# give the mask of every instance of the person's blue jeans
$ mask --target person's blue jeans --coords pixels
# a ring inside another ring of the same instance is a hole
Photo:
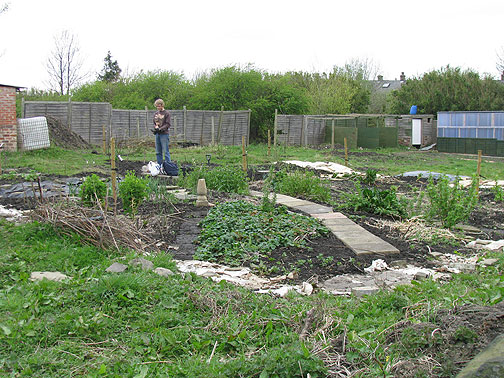
[[[167,163],[171,161],[169,149],[169,134],[156,134],[155,140],[156,150],[156,156],[158,165],[163,163],[163,150],[164,152],[164,159]]]

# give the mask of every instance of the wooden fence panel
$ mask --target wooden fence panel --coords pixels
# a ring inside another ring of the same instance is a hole
[[[69,125],[71,129],[92,144],[101,144],[103,140],[103,127],[106,127],[107,139],[114,136],[117,142],[133,138],[154,136],[151,132],[155,110],[124,110],[112,109],[110,103],[61,102],[48,102],[25,101],[23,119],[39,116],[52,116],[59,119],[63,123]],[[183,110],[169,110],[172,119],[171,138],[172,143],[188,142],[200,145],[209,145],[212,141],[212,116],[214,120],[214,138],[216,142],[225,145],[241,145],[243,135],[249,144],[250,126],[250,111],[225,111]]]

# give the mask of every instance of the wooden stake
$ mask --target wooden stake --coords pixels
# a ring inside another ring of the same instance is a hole
[[[277,149],[276,148],[277,142],[277,126],[278,128],[277,121],[278,111],[279,110],[275,109],[274,130],[273,141],[273,148]]]
[[[117,194],[116,185],[117,175],[115,157],[115,138],[112,137],[110,140],[111,154],[110,153],[111,169],[112,193],[114,202],[114,215],[116,215],[117,211]]]
[[[270,156],[271,154],[271,132],[268,128],[268,146],[267,155]]]
[[[242,160],[243,168],[244,172],[247,172],[247,161],[246,148],[245,141],[245,137],[243,134],[242,139]]]
[[[331,141],[331,149],[334,150],[335,146],[335,125],[334,118],[331,123],[332,130]]]
[[[345,166],[348,166],[348,152],[347,139],[345,136],[344,141],[345,157]]]
[[[103,125],[102,130],[102,147],[103,153],[105,156],[107,152],[106,135],[106,125]]]
[[[481,168],[482,154],[482,150],[478,150],[478,154],[477,169],[477,185],[476,192],[479,193],[480,174]]]
[[[215,118],[213,115],[211,118],[211,145],[214,146],[215,146]]]

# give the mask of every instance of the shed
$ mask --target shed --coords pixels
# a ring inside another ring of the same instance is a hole
[[[438,140],[437,145],[438,151],[444,152],[476,154],[481,149],[483,154],[493,156],[504,156],[504,111],[452,111],[448,112],[438,112]]]

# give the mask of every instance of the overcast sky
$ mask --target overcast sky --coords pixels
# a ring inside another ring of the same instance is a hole
[[[125,74],[130,75],[141,70],[169,70],[184,74],[189,80],[196,73],[214,68],[252,63],[256,68],[273,73],[291,71],[319,72],[328,71],[353,59],[372,62],[386,79],[398,79],[402,71],[410,78],[448,65],[500,77],[496,69],[497,55],[504,50],[504,0],[380,0],[354,0],[348,1],[326,0],[181,0],[177,1],[123,0],[0,0],[0,6],[8,2],[9,9],[0,15],[0,84],[48,89],[46,62],[55,45],[55,37],[67,30],[77,38],[85,70],[90,73],[89,80],[94,80],[104,64],[103,60],[109,50]]]

